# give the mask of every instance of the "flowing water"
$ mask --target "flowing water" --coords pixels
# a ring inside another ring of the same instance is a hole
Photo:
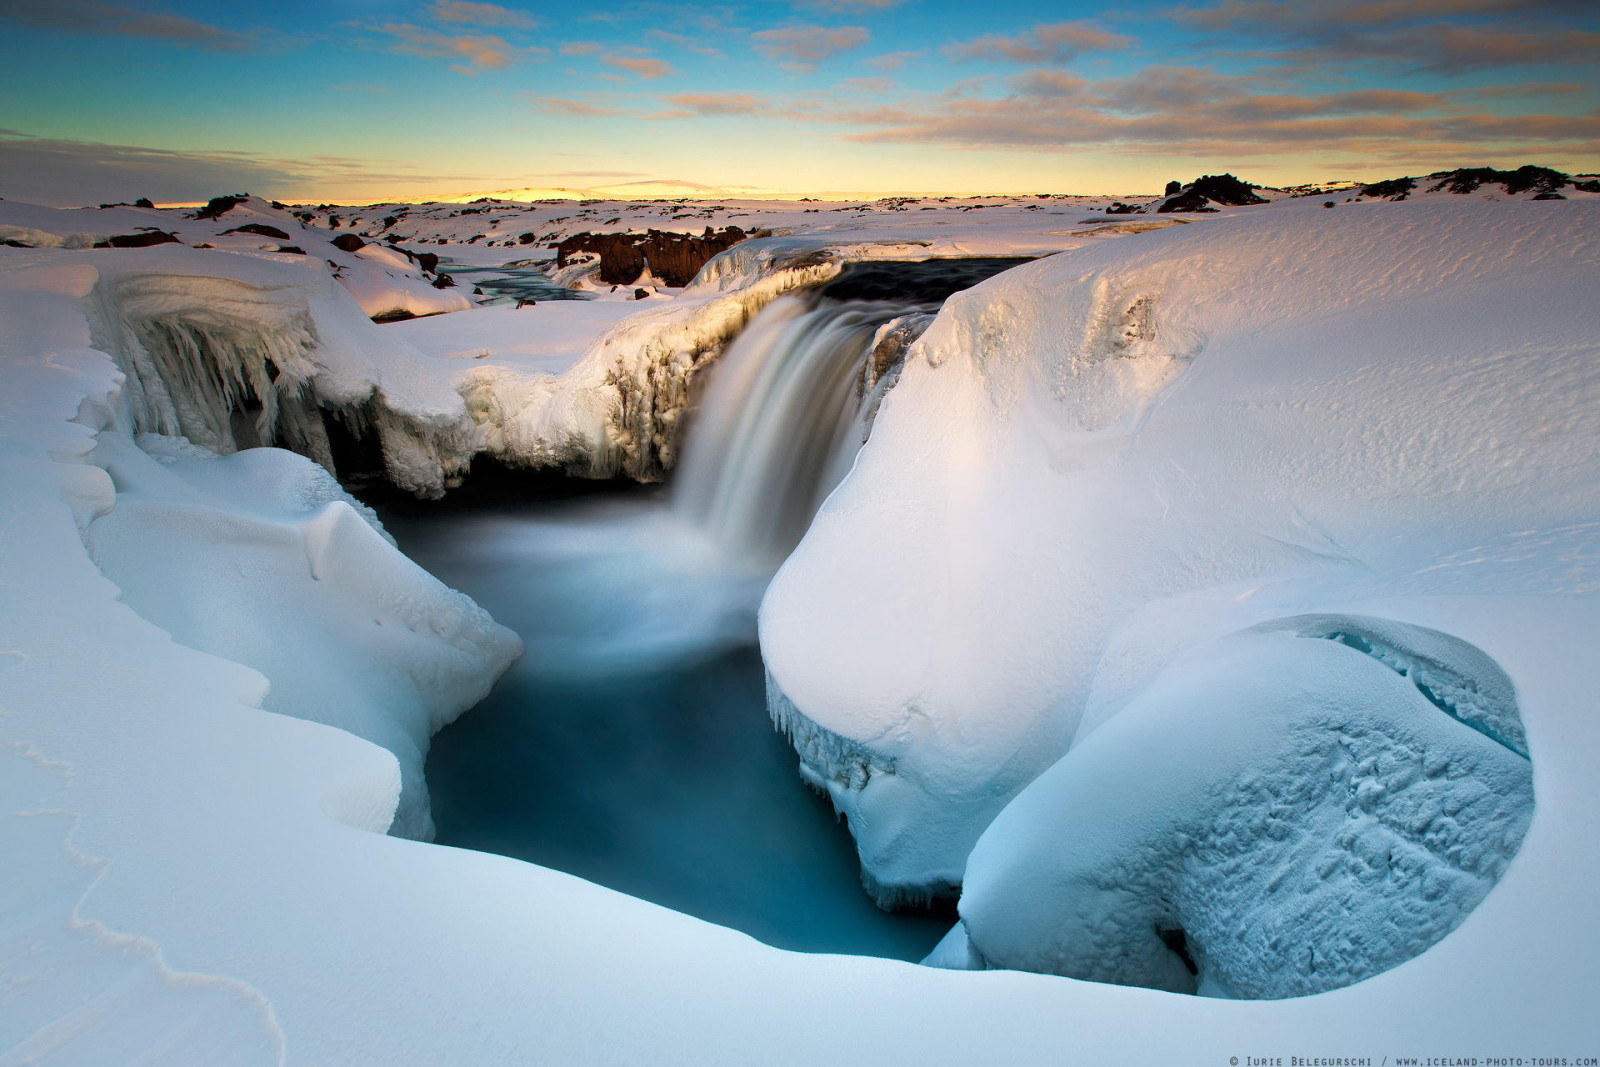
[[[541,502],[505,503],[505,493],[383,516],[406,552],[522,635],[528,649],[487,700],[435,737],[427,767],[440,843],[499,853],[560,869],[615,889],[737,929],[782,948],[919,958],[944,934],[954,916],[883,914],[861,893],[853,844],[827,804],[798,779],[796,756],[767,720],[754,612],[772,569],[798,540],[817,505],[847,467],[865,431],[856,379],[875,327],[907,309],[886,303],[814,306],[793,298],[765,309],[719,360],[695,419],[674,490],[614,489]]]

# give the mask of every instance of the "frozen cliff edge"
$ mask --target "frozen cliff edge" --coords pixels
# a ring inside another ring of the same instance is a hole
[[[1334,609],[1419,621],[1458,637],[1480,598],[1592,592],[1600,479],[1590,415],[1600,404],[1590,290],[1598,278],[1594,203],[1359,204],[1331,212],[1293,203],[1061,254],[996,278],[951,300],[912,351],[850,476],[831,497],[769,590],[760,617],[774,716],[799,743],[806,778],[822,783],[851,822],[867,883],[889,905],[963,883],[973,843],[1022,789],[1123,708],[1183,650],[1273,617]]]
[[[259,671],[250,702],[271,711],[339,727],[386,748],[399,763],[393,795],[363,799],[361,821],[424,839],[433,834],[421,766],[431,734],[480,699],[521,647],[516,637],[400,554],[369,510],[348,495],[323,467],[281,449],[238,447],[228,408],[245,384],[263,401],[258,427],[269,427],[302,399],[308,380],[349,399],[392,382],[403,367],[383,366],[381,353],[337,333],[344,296],[296,268],[241,260],[237,268],[248,280],[186,273],[202,256],[156,250],[135,255],[75,252],[9,257],[2,265],[9,323],[5,343],[17,418],[42,402],[71,413],[70,447],[46,453],[71,460],[55,473],[71,485],[81,551],[126,608],[163,630],[175,644]],[[153,357],[137,335],[161,328],[193,342]],[[414,387],[403,394],[415,410],[435,399],[447,414],[449,394]],[[166,418],[180,419],[189,439],[145,431],[169,428]],[[146,360],[185,359],[153,375]]]

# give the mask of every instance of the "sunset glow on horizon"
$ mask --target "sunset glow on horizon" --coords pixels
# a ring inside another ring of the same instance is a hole
[[[695,9],[647,1],[576,11],[462,0],[278,2],[238,6],[179,0],[0,0],[3,119],[0,126],[0,197],[69,206],[135,198],[178,204],[243,190],[291,202],[373,202],[473,195],[750,198],[1051,193],[1156,194],[1167,181],[1227,170],[1266,185],[1374,179],[1453,167],[1540,164],[1579,174],[1600,168],[1600,12],[1565,0],[1302,0],[1203,0],[1112,8],[1021,0],[980,7],[937,0],[807,0],[737,3]]]

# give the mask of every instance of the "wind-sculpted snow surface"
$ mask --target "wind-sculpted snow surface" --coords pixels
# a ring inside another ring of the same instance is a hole
[[[825,786],[855,834],[867,883],[890,905],[961,885],[972,844],[1012,797],[1094,729],[1114,718],[1179,651],[1264,619],[1399,595],[1512,595],[1594,589],[1588,574],[1600,488],[1592,414],[1600,405],[1594,302],[1600,217],[1592,203],[1365,204],[1332,212],[1288,202],[1245,215],[1138,235],[1023,266],[952,299],[912,351],[851,476],[832,496],[769,590],[760,618],[775,717],[800,741],[804,776]],[[1440,723],[1492,742],[1495,728],[1460,704],[1460,723]]]
[[[1252,629],[1191,652],[1019,795],[984,834],[970,860],[960,909],[968,942],[983,964],[1216,996],[1272,999],[1321,992],[1370,976],[1416,955],[1457,926],[1488,892],[1520,845],[1533,809],[1532,776],[1526,753],[1510,746],[1522,732],[1508,679],[1476,650],[1444,635],[1362,618],[1310,616]],[[1420,644],[1443,656],[1410,652]]]

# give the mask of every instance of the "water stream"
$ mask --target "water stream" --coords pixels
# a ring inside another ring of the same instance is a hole
[[[754,613],[772,570],[797,541],[819,502],[846,469],[864,433],[856,378],[875,328],[907,308],[884,302],[814,305],[795,298],[766,308],[720,359],[701,402],[673,492],[636,488],[596,491],[546,478],[539,498],[510,503],[501,492],[383,516],[404,551],[523,635],[528,650],[486,701],[436,736],[426,769],[441,843],[523,858],[740,930],[776,946],[920,959],[947,930],[953,916],[881,913],[860,890],[853,845],[829,806],[799,780],[794,753],[767,721]]]

